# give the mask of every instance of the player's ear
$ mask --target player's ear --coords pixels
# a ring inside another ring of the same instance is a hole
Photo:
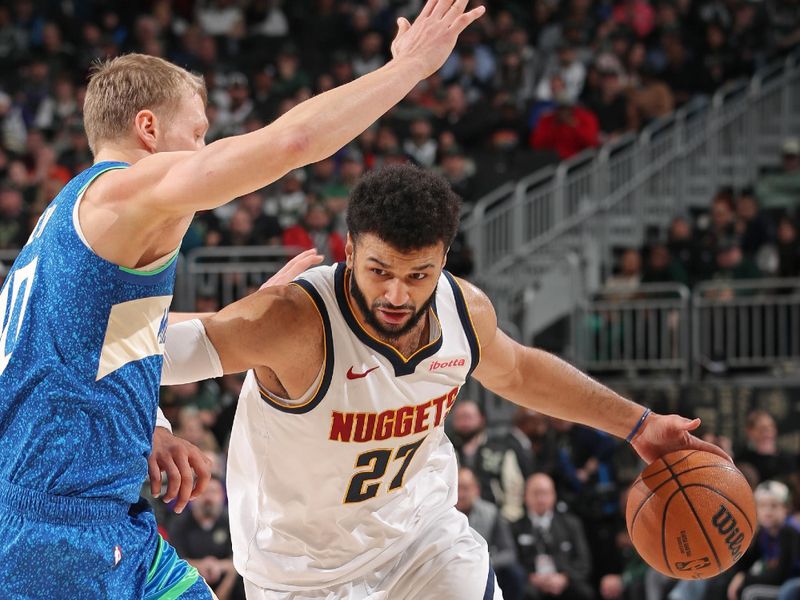
[[[345,248],[346,260],[346,266],[352,270],[354,267],[354,241],[352,235],[348,231]]]
[[[149,110],[145,109],[138,112],[134,119],[134,131],[141,144],[151,153],[156,153],[157,139],[158,126],[155,114]]]

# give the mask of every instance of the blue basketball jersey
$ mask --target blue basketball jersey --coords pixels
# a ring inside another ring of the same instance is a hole
[[[128,167],[126,163],[102,162],[75,176],[48,206],[11,269],[0,292],[0,479],[21,487],[56,495],[115,499],[128,503],[136,502],[146,472],[155,420],[168,312],[174,285],[176,256],[157,270],[145,273],[119,267],[97,256],[83,239],[77,219],[79,196],[96,177],[110,170]]]

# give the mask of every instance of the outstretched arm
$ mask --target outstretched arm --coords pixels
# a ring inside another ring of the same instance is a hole
[[[155,209],[174,217],[190,215],[199,210],[214,208],[235,198],[266,186],[291,170],[326,158],[352,140],[400,100],[421,80],[435,72],[450,54],[461,31],[484,12],[483,7],[464,13],[468,0],[429,0],[412,26],[404,18],[398,21],[399,31],[392,45],[393,59],[381,68],[354,81],[305,101],[262,129],[246,134],[219,140],[200,150],[191,152],[156,153],[136,163],[133,167],[109,175],[108,180],[115,180],[113,198],[126,199],[135,198],[140,218],[147,224]]]
[[[511,339],[498,328],[494,308],[485,294],[469,283],[461,282],[481,346],[481,361],[474,373],[475,378],[492,391],[515,403],[561,419],[576,422],[602,430],[623,439],[628,438],[633,431],[632,445],[643,459],[649,463],[668,452],[685,448],[705,450],[729,458],[721,449],[697,438],[690,433],[700,425],[699,419],[690,420],[678,415],[660,415],[650,412],[642,422],[645,407],[624,398],[552,354],[522,345]]]

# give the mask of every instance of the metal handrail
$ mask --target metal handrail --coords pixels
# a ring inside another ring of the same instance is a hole
[[[762,68],[749,81],[744,79],[726,83],[710,98],[697,96],[676,112],[649,125],[637,135],[629,134],[587,153],[594,156],[592,163],[593,198],[586,210],[557,212],[563,208],[563,193],[573,184],[572,175],[575,165],[583,166],[586,157],[583,153],[541,174],[537,172],[521,180],[516,195],[505,198],[512,213],[507,219],[520,223],[523,206],[520,197],[523,182],[544,181],[552,174],[555,188],[555,219],[546,231],[537,230],[536,239],[523,239],[520,245],[505,245],[494,264],[481,263],[475,271],[479,277],[492,277],[518,265],[530,251],[556,242],[561,234],[577,226],[576,213],[585,224],[598,217],[598,208],[610,209],[625,198],[610,182],[612,165],[618,168],[615,183],[622,177],[631,176],[637,180],[633,186],[625,186],[631,194],[645,180],[641,170],[648,169],[647,176],[655,176],[660,169],[673,168],[674,162],[692,153],[725,150],[727,157],[738,160],[721,166],[711,163],[707,177],[711,184],[744,165],[747,173],[739,171],[739,178],[751,177],[756,167],[755,157],[759,152],[754,148],[735,156],[727,146],[728,137],[715,139],[724,128],[732,124],[748,136],[760,133],[750,120],[742,121],[745,109],[769,87],[786,84],[799,67],[800,50],[785,58]],[[479,202],[475,212],[466,225],[473,239],[481,236],[480,218],[482,207],[491,201],[496,207],[497,195],[491,194]],[[698,189],[682,178],[673,185],[674,192],[680,194],[681,202],[686,194]],[[675,140],[661,149],[652,146],[661,134],[669,135],[669,128],[675,126]],[[649,163],[642,159],[650,147],[656,153],[666,149]],[[631,155],[615,163],[613,157],[621,151]],[[702,177],[702,171],[696,171],[701,165],[693,165],[696,177]],[[578,177],[588,177],[582,168]]]

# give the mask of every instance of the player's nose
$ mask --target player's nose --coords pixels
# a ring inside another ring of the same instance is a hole
[[[408,291],[406,286],[402,282],[397,279],[393,279],[388,282],[384,297],[386,300],[394,306],[400,306],[406,303],[408,299]]]

